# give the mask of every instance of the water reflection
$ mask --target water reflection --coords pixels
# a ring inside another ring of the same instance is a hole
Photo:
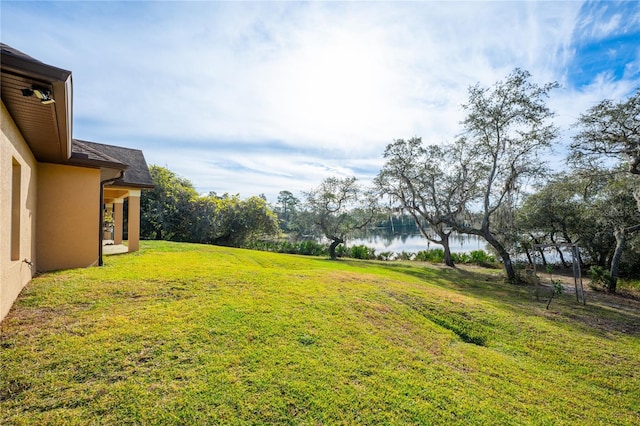
[[[397,253],[406,252],[411,252],[415,253],[419,251],[429,249],[442,248],[442,246],[430,242],[419,233],[409,233],[393,234],[382,232],[376,232],[347,241],[347,246],[363,245],[374,248],[379,253],[389,251]],[[471,235],[451,233],[450,244],[451,251],[456,253],[469,252],[475,250],[486,250],[486,242],[480,237]]]

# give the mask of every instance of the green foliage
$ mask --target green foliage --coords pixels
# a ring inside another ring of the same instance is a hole
[[[562,281],[558,280],[554,280],[553,282],[552,280],[553,285],[553,289],[555,294],[557,295],[561,295],[563,292],[563,288]]]
[[[470,252],[470,258],[471,262],[477,265],[486,267],[490,266],[495,265],[496,261],[495,256],[491,255],[483,250],[475,250]]]
[[[403,250],[402,252],[398,253],[396,258],[399,260],[403,260],[404,261],[408,260],[412,260],[415,258],[416,254],[412,252],[408,252]]]
[[[200,241],[221,245],[236,247],[243,247],[255,240],[266,235],[277,235],[279,227],[276,215],[272,212],[263,198],[254,196],[242,201],[237,195],[231,196],[226,195],[220,198],[216,198],[212,200],[217,206],[217,213],[214,218],[214,223],[210,230],[209,241]]]
[[[184,241],[189,241],[189,230],[194,217],[192,203],[197,197],[197,193],[192,183],[188,180],[178,176],[170,170],[154,165],[150,165],[149,170],[155,186],[152,190],[141,191],[141,227],[140,232],[141,238],[161,240]]]
[[[464,204],[469,211],[473,204],[482,206],[477,226],[467,224],[467,218],[449,224],[459,231],[483,236],[493,247],[501,258],[509,282],[517,281],[510,253],[506,248],[518,233],[517,226],[514,220],[515,198],[524,181],[541,177],[546,170],[539,154],[548,150],[560,130],[550,121],[554,114],[545,103],[551,90],[558,87],[558,83],[549,83],[542,86],[532,82],[530,72],[516,68],[504,81],[499,81],[489,88],[483,87],[479,84],[469,88],[468,102],[462,106],[466,115],[463,124],[465,136],[455,142],[458,150],[464,154],[467,161],[458,166],[458,174],[466,177],[460,181],[463,193],[471,192],[470,200]]]
[[[468,253],[452,253],[452,258],[455,264],[474,264],[485,267],[491,267],[495,266],[496,261],[494,256],[489,254],[483,250],[475,250]],[[432,249],[420,251],[413,256],[413,260],[420,261],[424,261],[434,263],[444,263],[444,250],[438,248],[436,249]]]
[[[585,230],[594,226],[585,215],[587,204],[584,198],[585,192],[589,185],[596,186],[592,189],[597,191],[597,182],[588,182],[576,174],[560,174],[554,176],[543,186],[533,193],[527,196],[523,204],[517,212],[517,218],[521,231],[528,236],[534,235],[536,244],[553,243],[558,240],[558,236],[562,237],[563,241],[568,242],[579,240],[585,245]]]
[[[296,254],[312,256],[326,256],[328,253],[328,244],[322,244],[314,240],[306,240],[298,242],[281,241],[277,242],[269,241],[255,241],[248,246],[248,248],[265,251],[290,254]]]
[[[280,228],[285,232],[291,232],[295,230],[296,226],[296,221],[298,213],[298,207],[301,201],[289,191],[284,190],[279,192],[277,200],[277,204],[275,211],[278,217]]]
[[[454,263],[459,264],[466,264],[471,263],[471,257],[468,253],[464,252],[460,253],[452,253],[452,259]]]
[[[585,113],[580,116],[575,126],[579,131],[574,137],[574,141],[571,145],[571,155],[570,159],[575,166],[589,171],[608,167],[611,163],[606,161],[613,158],[624,164],[629,173],[640,175],[640,88],[635,94],[625,101],[617,102],[607,99],[592,107]]]
[[[610,291],[615,290],[617,280],[613,278],[608,270],[600,266],[595,265],[591,266],[588,272],[592,285],[594,289],[603,289],[606,291]]]
[[[609,241],[615,239],[615,248],[607,260],[606,264],[610,265],[611,284],[604,284],[608,291],[614,292],[619,274],[631,265],[624,265],[626,258],[624,253],[632,233],[640,231],[640,184],[640,89],[625,101],[616,102],[610,99],[604,100],[581,115],[575,125],[578,130],[573,139],[569,161],[579,173],[589,176],[600,175],[609,178],[603,196],[596,197],[601,207],[594,214],[598,229],[608,230]],[[626,171],[626,179],[620,177],[620,170]],[[598,265],[603,266],[605,262],[599,260]]]
[[[149,168],[156,188],[142,192],[141,203],[141,238],[162,239],[172,241],[183,241],[224,245],[239,247],[245,246],[266,235],[275,235],[279,232],[277,216],[269,207],[263,198],[255,196],[243,200],[237,195],[228,195],[218,196],[213,193],[206,196],[198,196],[191,182],[176,175],[168,169],[153,165]]]
[[[2,325],[0,343],[0,424],[371,424],[637,424],[640,350],[637,303],[618,308],[625,300],[602,293],[597,303],[578,304],[571,298],[558,298],[549,312],[530,302],[529,289],[500,283],[494,272],[432,268],[410,263],[349,260],[330,262],[321,259],[207,245],[143,241],[137,254],[105,257],[105,267],[41,274],[26,287]]]
[[[394,257],[394,252],[390,251],[386,251],[378,254],[376,257],[377,260],[381,260],[388,261],[393,259]]]
[[[631,275],[640,263],[634,234],[640,227],[634,228],[640,221],[640,212],[637,208],[633,193],[637,185],[633,176],[623,173],[612,174],[593,170],[594,175],[586,176],[576,172],[554,176],[549,182],[527,197],[518,214],[518,218],[522,231],[530,236],[529,243],[549,243],[578,241],[583,261],[601,266],[610,265],[613,272],[619,269],[621,275]]]
[[[328,246],[312,240],[307,240],[301,242],[297,244],[296,252],[297,254],[315,256],[322,256],[328,254]]]
[[[430,249],[417,252],[412,260],[418,261],[422,261],[434,263],[443,263],[444,259],[444,250],[439,248],[435,249]]]
[[[375,249],[362,245],[350,246],[348,250],[349,257],[356,259],[376,259],[375,253]]]
[[[433,235],[434,241],[439,241],[447,252],[449,251],[448,241],[451,230],[446,221],[455,217],[467,200],[459,184],[467,177],[449,174],[452,168],[451,163],[458,159],[455,150],[437,145],[423,143],[421,138],[415,137],[407,140],[398,139],[387,146],[384,153],[385,163],[382,169],[375,178],[375,184],[377,191],[388,196],[395,205],[395,210],[400,209],[404,212],[408,212],[423,235]],[[443,257],[448,266],[453,266],[452,260]]]
[[[345,250],[338,252],[337,248],[344,243],[346,237],[356,230],[363,228],[375,220],[379,213],[376,197],[359,186],[355,177],[338,178],[334,177],[328,177],[319,186],[305,193],[307,210],[312,214],[314,224],[330,242],[329,251],[330,256],[333,260]]]
[[[552,291],[549,299],[546,306],[546,310],[547,308],[548,310],[551,303],[555,296],[560,296],[563,292],[563,288],[562,281],[558,280],[555,280],[551,279],[552,289]]]

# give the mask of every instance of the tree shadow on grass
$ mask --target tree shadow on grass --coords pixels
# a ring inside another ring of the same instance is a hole
[[[591,293],[587,294],[587,304],[578,303],[573,294],[567,294],[554,298],[549,310],[545,309],[550,292],[547,288],[530,284],[516,285],[506,283],[502,274],[492,269],[483,269],[475,270],[434,266],[424,266],[399,263],[367,261],[345,261],[360,268],[383,269],[415,278],[429,285],[451,290],[466,295],[489,301],[493,304],[520,316],[530,316],[543,317],[551,321],[559,321],[579,331],[600,336],[612,333],[619,333],[632,336],[640,336],[640,302],[625,300],[624,306],[620,306],[619,298],[615,295],[601,294],[589,300]],[[543,292],[536,296],[542,287]]]

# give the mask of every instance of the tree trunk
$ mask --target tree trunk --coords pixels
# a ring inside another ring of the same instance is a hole
[[[444,261],[447,266],[454,268],[455,266],[453,261],[452,258],[449,241],[450,233],[443,233],[440,235],[444,252]]]
[[[611,258],[610,274],[613,281],[610,290],[611,292],[615,292],[619,275],[619,267],[623,252],[626,246],[627,235],[640,230],[640,224],[627,228],[620,228],[614,231],[614,235],[616,242],[616,246],[612,257]]]
[[[564,255],[562,251],[559,247],[555,246],[556,250],[560,258],[562,264],[565,269],[566,267],[567,269],[568,265],[564,257]]]
[[[543,266],[547,267],[547,261],[544,252],[545,251],[541,248],[539,248],[537,249],[541,256],[541,259],[543,263]],[[534,242],[534,244],[540,244],[539,240],[532,234],[530,234],[531,237]]]
[[[337,259],[336,250],[337,246],[345,242],[342,238],[333,238],[331,243],[329,247],[329,253],[330,257],[333,261]]]
[[[567,265],[567,264],[564,258],[564,256],[562,250],[557,246],[555,246],[555,250],[556,250],[560,258],[562,264],[566,269]],[[550,238],[553,244],[557,244],[553,233],[550,236]]]
[[[451,231],[446,231],[445,228],[444,223],[440,222],[431,222],[427,221],[430,227],[438,236],[440,240],[439,241],[429,236],[427,229],[416,214],[412,211],[410,211],[418,228],[423,236],[429,241],[442,246],[444,253],[444,261],[447,266],[454,268],[455,266],[452,257],[449,242]]]
[[[614,293],[616,290],[619,273],[620,262],[624,249],[626,245],[626,233],[624,229],[618,229],[614,231],[616,246],[611,260],[611,264],[610,273],[612,280],[609,291]]]
[[[528,249],[525,249],[525,252],[529,265],[533,265],[533,261]]]
[[[513,284],[518,284],[519,281],[516,274],[515,269],[511,260],[510,256],[508,252],[500,242],[489,232],[485,231],[483,236],[488,243],[496,250],[503,261],[504,266],[508,281]]]

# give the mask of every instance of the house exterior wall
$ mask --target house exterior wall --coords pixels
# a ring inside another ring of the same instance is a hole
[[[23,137],[3,103],[0,102],[0,222],[0,321],[6,316],[15,300],[23,288],[31,279],[36,270],[37,261],[36,250],[37,172],[37,163]]]
[[[98,260],[100,195],[100,170],[96,169],[45,163],[38,163],[38,192],[37,207],[38,211],[37,230],[37,268],[39,272],[96,265]]]

